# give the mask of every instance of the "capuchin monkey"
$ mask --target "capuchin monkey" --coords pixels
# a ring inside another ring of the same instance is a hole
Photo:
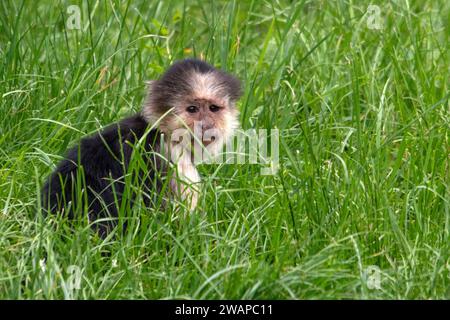
[[[131,180],[137,182],[144,197],[145,206],[156,205],[152,200],[162,192],[165,180],[169,193],[168,200],[186,204],[187,210],[195,209],[198,197],[200,177],[195,166],[192,146],[197,142],[212,155],[217,154],[238,126],[238,114],[236,103],[241,94],[240,82],[237,78],[200,60],[192,59],[175,62],[158,80],[149,83],[149,92],[141,112],[112,125],[92,136],[83,138],[79,144],[68,151],[66,156],[47,180],[42,190],[42,204],[45,212],[60,213],[72,218],[79,213],[87,213],[89,219],[101,237],[105,237],[117,223],[118,211],[121,207],[124,193],[130,194],[127,184]],[[135,180],[125,178],[128,173],[128,168],[137,151],[145,161]]]

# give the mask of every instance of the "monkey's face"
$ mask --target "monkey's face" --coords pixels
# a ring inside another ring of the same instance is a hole
[[[175,64],[165,73],[161,79],[152,84],[148,102],[143,111],[144,116],[151,122],[159,121],[159,127],[162,132],[177,139],[181,134],[185,138],[185,132],[189,133],[193,140],[199,141],[205,146],[220,148],[238,126],[238,112],[235,104],[240,95],[240,87],[239,82],[236,78],[201,61],[195,60],[185,60]]]
[[[229,96],[221,92],[213,81],[206,79],[200,82],[192,81],[195,86],[192,91],[187,94],[172,100],[171,106],[173,108],[165,118],[161,120],[160,129],[171,137],[171,140],[176,143],[181,142],[185,143],[189,142],[191,146],[198,143],[205,147],[212,153],[217,153],[222,146],[239,126],[238,121],[238,113],[234,101],[230,100]],[[191,80],[203,76],[197,74],[192,76]]]

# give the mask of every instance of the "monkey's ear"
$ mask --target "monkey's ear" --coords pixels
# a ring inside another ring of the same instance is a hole
[[[235,101],[239,100],[243,94],[242,84],[241,83],[239,79],[233,76],[230,76],[228,81],[231,99]]]

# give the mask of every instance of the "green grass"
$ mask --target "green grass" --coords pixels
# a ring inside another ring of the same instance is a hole
[[[378,299],[450,299],[450,266],[449,69],[450,1],[266,1],[205,2],[201,1],[30,1],[0,1],[0,298],[151,299],[171,298]],[[158,77],[175,59],[197,56],[238,75],[244,85],[244,95],[239,104],[243,128],[280,128],[282,135],[280,146],[280,170],[274,176],[261,176],[259,165],[204,165],[199,168],[205,183],[200,208],[188,217],[141,208],[127,213],[136,225],[124,235],[102,240],[94,235],[86,223],[71,223],[55,216],[43,217],[37,214],[37,194],[43,182],[69,146],[87,134],[140,110],[145,94],[145,81]],[[82,30],[68,30],[65,25],[69,4],[80,4]],[[366,11],[370,4],[379,5],[383,28],[369,29]],[[371,267],[380,271],[380,288],[370,286]],[[81,273],[80,289],[70,290],[77,270]]]

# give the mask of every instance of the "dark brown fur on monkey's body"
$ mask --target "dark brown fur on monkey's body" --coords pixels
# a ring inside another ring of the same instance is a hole
[[[200,60],[188,59],[176,63],[157,81],[152,82],[149,97],[141,113],[121,121],[92,136],[82,139],[79,145],[69,150],[64,160],[60,163],[44,185],[42,192],[42,205],[45,210],[53,213],[62,212],[70,218],[87,206],[90,222],[103,218],[118,218],[118,212],[126,186],[124,177],[133,154],[137,150],[133,147],[138,141],[145,140],[139,151],[147,155],[161,152],[161,133],[169,135],[180,126],[179,118],[191,129],[194,121],[201,121],[205,130],[209,128],[216,128],[220,131],[218,139],[222,144],[237,126],[237,111],[234,104],[240,95],[239,81],[232,76]],[[154,195],[159,193],[162,184],[161,177],[166,166],[161,157],[144,156],[146,167],[139,172],[139,185],[143,187],[145,205],[150,206]],[[188,182],[199,182],[199,176],[188,155],[178,167]],[[105,236],[116,223],[103,222],[94,224],[101,236]],[[77,208],[74,204],[81,204],[82,208]],[[82,198],[78,198],[81,192]]]
[[[57,167],[44,186],[42,191],[44,208],[48,208],[52,212],[59,212],[64,207],[69,218],[74,218],[74,207],[77,202],[77,183],[84,187],[86,199],[88,203],[88,210],[90,214],[90,220],[96,220],[102,218],[117,217],[121,199],[125,188],[124,175],[133,153],[133,146],[146,134],[142,152],[152,152],[158,150],[160,133],[156,129],[146,133],[149,125],[141,115],[135,115],[109,127],[95,135],[82,139],[79,145],[69,150],[66,157]],[[143,181],[142,185],[147,186],[154,185],[155,173],[158,169],[158,161],[150,161],[151,157],[144,157],[148,162],[148,173],[142,176],[149,182]],[[96,225],[100,235],[105,236],[114,224],[113,222],[104,222]],[[83,179],[76,178],[81,167],[83,172]],[[149,199],[144,199],[145,203],[149,205]],[[68,205],[70,201],[72,203],[70,207]]]

